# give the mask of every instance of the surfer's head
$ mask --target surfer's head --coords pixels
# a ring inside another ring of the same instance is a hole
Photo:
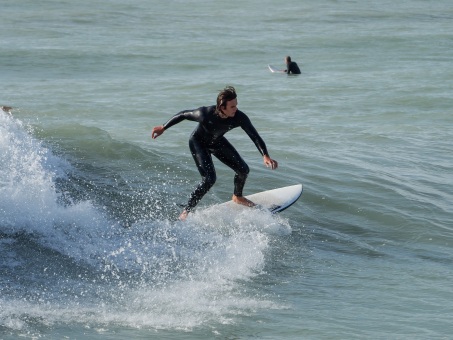
[[[290,56],[286,56],[285,59],[286,64],[290,64],[291,62],[292,61]]]
[[[234,116],[237,110],[237,95],[235,90],[233,86],[228,86],[222,90],[219,94],[217,98],[216,110],[220,115],[221,117],[225,118]]]

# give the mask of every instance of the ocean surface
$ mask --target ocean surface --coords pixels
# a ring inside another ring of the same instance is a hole
[[[450,0],[352,1],[264,0],[202,1],[2,0],[0,27],[0,104],[14,107],[11,115],[0,110],[0,339],[451,339],[453,331],[453,5]],[[200,178],[188,149],[188,138],[196,124],[185,120],[152,141],[151,130],[181,110],[214,104],[218,91],[229,84],[237,88],[239,108],[249,116],[280,166],[275,172],[265,167],[255,145],[240,128],[226,134],[251,168],[244,194],[302,183],[305,190],[298,203],[275,217],[255,209],[236,215],[210,206],[231,199],[234,173],[215,159],[218,181],[185,223],[177,220],[181,207]],[[284,57],[289,54],[302,70],[301,76],[270,73],[267,64],[284,69]]]

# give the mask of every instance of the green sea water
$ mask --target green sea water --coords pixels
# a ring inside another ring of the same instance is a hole
[[[295,1],[142,1],[3,1],[0,28],[0,104],[14,107],[12,115],[0,112],[0,338],[142,339],[448,339],[452,331],[453,162],[452,93],[453,6],[447,1]],[[257,148],[240,128],[226,134],[252,169],[245,188],[246,194],[303,182],[305,192],[294,206],[275,217],[253,211],[239,215],[213,213],[203,208],[231,199],[234,173],[215,160],[218,180],[186,223],[176,221],[180,208],[200,178],[188,148],[188,138],[195,125],[187,121],[174,126],[154,141],[150,131],[179,111],[214,104],[218,91],[228,84],[237,87],[239,108],[249,116],[280,166],[275,172],[265,168]],[[269,73],[267,64],[282,68],[285,55],[291,55],[303,71],[300,77]]]

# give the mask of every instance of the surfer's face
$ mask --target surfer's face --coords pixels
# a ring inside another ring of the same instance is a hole
[[[227,102],[225,106],[226,107],[221,107],[221,110],[223,114],[227,117],[234,117],[237,110],[237,98],[234,99]]]

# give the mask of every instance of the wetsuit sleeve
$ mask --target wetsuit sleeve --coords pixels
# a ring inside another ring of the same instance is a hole
[[[200,115],[200,111],[201,110],[198,109],[194,110],[185,110],[180,112],[176,114],[171,118],[163,125],[165,130],[166,130],[172,126],[177,124],[184,120],[197,121],[199,121]]]
[[[262,156],[266,155],[269,156],[265,143],[255,128],[252,124],[249,118],[244,114],[243,118],[242,119],[241,127],[247,134],[254,143],[261,154]]]

